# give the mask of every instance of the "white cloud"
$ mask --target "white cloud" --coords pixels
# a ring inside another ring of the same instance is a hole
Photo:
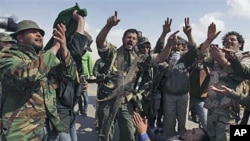
[[[244,48],[245,51],[250,51],[250,34],[249,32],[245,38],[244,36],[245,41]]]
[[[250,1],[248,0],[227,0],[227,5],[231,8],[228,11],[230,15],[235,16],[248,17],[246,18],[250,19],[250,11],[249,9],[250,5]]]
[[[208,13],[204,15],[204,16],[200,18],[198,23],[192,23],[192,21],[190,21],[190,23],[192,28],[192,32],[195,42],[196,40],[197,45],[201,44],[206,38],[207,36],[207,30],[210,23],[214,22],[216,24],[217,30],[218,31],[223,31],[225,29],[225,25],[223,21],[219,18],[221,18],[223,14],[219,12],[216,12],[212,13]],[[219,44],[221,41],[219,40],[221,39],[217,37],[215,41],[213,41]],[[182,33],[180,33],[184,35],[180,35],[185,37],[186,36]],[[179,26],[182,28],[183,24]]]

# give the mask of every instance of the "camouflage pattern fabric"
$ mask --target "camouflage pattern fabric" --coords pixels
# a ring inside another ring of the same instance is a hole
[[[9,34],[5,33],[0,33],[0,42],[11,42],[16,43],[16,39],[15,41]]]
[[[98,86],[97,89],[97,99],[103,99],[111,93],[109,87],[109,80],[108,76],[106,76],[109,69],[109,65],[108,65],[110,61],[106,58],[106,59],[101,57],[100,59],[96,60],[96,61],[93,68],[93,73],[95,77],[96,75],[97,80],[96,82]],[[114,103],[114,100],[109,100],[111,101],[100,102],[96,101],[98,102],[98,106],[96,109],[96,118],[98,126],[98,129],[102,129],[104,125],[105,120],[106,120],[111,112],[110,108],[111,109]],[[110,124],[110,130],[108,135],[106,135],[111,141],[112,137],[113,139],[114,125],[113,123],[111,126]],[[100,141],[103,139],[97,139]],[[103,132],[103,130],[100,131]]]
[[[243,78],[237,77],[239,76],[234,75],[234,71],[232,70],[231,66],[223,67],[218,64],[215,61],[214,67],[210,69],[210,77],[211,77],[209,86],[214,85],[217,87],[220,87],[221,85],[225,85],[236,90],[238,93],[242,93],[244,90],[241,83],[244,83]],[[235,112],[233,111],[235,107],[234,108],[234,103],[232,99],[228,98],[228,97],[217,93],[209,89],[208,90],[208,97],[206,101],[204,106],[209,109],[227,116],[231,117],[235,117]],[[250,58],[242,55],[242,52],[240,52],[236,54],[243,65],[250,66]]]
[[[205,101],[204,107],[208,109],[207,124],[207,125],[206,129],[208,133],[211,140],[215,140],[213,139],[227,141],[229,140],[229,130],[230,125],[232,125],[236,124],[239,120],[239,116],[240,108],[238,103],[237,102],[226,95],[220,94],[215,92],[210,89],[208,89],[208,96]],[[244,86],[244,78],[241,78],[235,75],[234,71],[232,70],[231,65],[220,65],[216,62],[215,61],[213,67],[210,67],[210,81],[209,86],[215,85],[214,86],[219,88],[222,84],[223,85],[227,86],[235,90],[239,93],[243,93],[247,91]],[[245,57],[243,56],[241,51],[237,53],[236,54],[236,55],[239,59],[241,63],[247,66],[250,66],[250,62],[249,57]]]
[[[238,101],[241,105],[245,106],[246,111],[247,110],[250,110],[250,97],[249,93],[250,87],[250,81],[249,80],[243,81],[246,82],[242,84],[242,87],[244,87],[244,91],[245,90],[249,92],[237,93],[235,90],[231,92],[228,96],[229,98],[234,99],[237,103]]]
[[[237,58],[235,59],[230,59],[229,61],[231,62],[231,66],[235,73],[237,75],[246,79],[250,79],[250,71],[249,66],[247,66],[241,63],[239,59]],[[250,52],[248,51],[246,52],[244,52],[241,57],[250,57]]]
[[[113,89],[107,96],[103,99],[98,100],[99,104],[99,110],[109,106],[109,115],[106,115],[106,119],[103,119],[104,123],[99,124],[104,126],[99,130],[99,141],[106,141],[111,140],[112,135],[113,123],[117,119],[120,126],[120,140],[122,141],[135,140],[135,129],[133,124],[131,120],[131,116],[135,109],[135,105],[133,105],[133,100],[134,92],[137,80],[138,75],[141,67],[145,67],[149,65],[151,61],[150,57],[144,55],[138,56],[134,50],[130,51],[123,48],[125,47],[121,47],[117,49],[117,56],[111,70],[114,74],[120,74],[118,78],[111,78],[112,81],[108,81],[109,86]],[[116,52],[116,47],[109,43],[107,50],[103,51],[99,50],[101,54],[100,56],[107,58],[111,60]],[[148,78],[144,77],[141,84],[146,84],[140,87],[137,99],[138,101],[145,93],[145,96],[149,94],[144,90],[149,89],[149,83],[146,83]],[[126,126],[122,125],[125,121],[127,124]],[[107,102],[112,105],[106,106]],[[146,63],[146,61],[150,61]]]
[[[0,77],[2,82],[3,100],[4,98],[3,107],[3,125],[5,126],[9,119],[15,109],[20,108],[20,110],[11,124],[9,129],[5,132],[5,136],[7,140],[17,140],[21,141],[34,140],[41,140],[41,135],[43,125],[44,127],[45,117],[47,117],[51,120],[51,124],[59,131],[65,131],[67,127],[60,121],[56,106],[56,94],[55,90],[58,84],[53,77],[49,79],[47,77],[48,73],[56,74],[56,77],[60,77],[62,79],[71,79],[75,78],[76,67],[73,60],[69,54],[61,64],[59,60],[50,50],[46,51],[41,51],[38,56],[32,46],[24,45],[20,45],[18,46],[14,46],[8,49],[4,49],[0,54],[0,70],[1,72]],[[26,95],[30,95],[30,98],[24,103],[20,103],[25,96]]]

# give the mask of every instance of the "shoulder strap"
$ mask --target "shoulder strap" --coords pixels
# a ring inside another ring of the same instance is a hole
[[[153,91],[157,90],[158,86],[160,85],[161,79],[162,79],[164,75],[167,70],[168,69],[163,66],[159,65],[156,72],[155,70],[153,73],[153,80],[155,85],[153,87]],[[154,73],[158,73],[157,74],[155,77]],[[156,77],[158,81],[154,81],[156,80]]]
[[[144,72],[143,70],[140,74],[140,75],[136,84],[135,91],[136,92],[140,91],[139,90],[139,88],[141,84],[144,73]]]
[[[113,57],[111,63],[109,67],[109,70],[107,71],[111,71],[116,58],[117,54],[117,52],[116,52]]]
[[[21,106],[21,104],[27,101],[32,95],[33,94],[28,94],[24,96],[20,103],[20,107],[15,110],[7,121],[6,124],[3,125],[2,130],[4,134],[7,133],[9,128],[11,124],[15,118],[17,114],[20,110]],[[33,86],[32,89],[33,90],[35,86]]]
[[[5,123],[2,129],[3,132],[6,133],[7,133],[8,130],[11,124],[15,118],[20,109],[21,108],[17,108],[12,114],[8,120],[7,119],[6,125]]]

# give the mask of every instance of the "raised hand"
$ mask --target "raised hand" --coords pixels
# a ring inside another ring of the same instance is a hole
[[[216,29],[216,24],[215,24],[212,22],[208,27],[207,37],[209,40],[213,40],[222,32],[220,31],[217,32]]]
[[[61,23],[62,24],[57,24],[56,28],[54,30],[54,37],[53,35],[54,41],[54,45],[58,46],[59,44],[59,48],[64,58],[65,57],[66,57],[68,52],[66,40],[66,36],[65,34],[66,30],[66,26],[65,25]]]
[[[72,14],[72,18],[76,21],[77,21],[81,18],[85,18],[76,12],[79,12],[76,10],[74,10]]]
[[[225,48],[221,49],[225,52],[225,57],[228,59],[236,59],[237,58],[235,53],[236,53],[234,50],[223,47]]]
[[[210,46],[210,51],[209,49],[210,53],[210,54],[214,60],[218,62],[219,64],[224,65],[229,61],[226,59],[225,52],[221,49],[217,47],[213,46]]]
[[[172,19],[171,18],[167,18],[167,20],[166,20],[164,25],[163,26],[163,33],[167,34],[168,33],[171,31],[171,27]]]
[[[185,18],[184,21],[185,25],[183,27],[183,32],[187,35],[191,35],[192,28],[191,27],[190,23],[189,22],[189,18]]]
[[[120,21],[120,19],[118,19],[118,18],[117,14],[118,16],[117,11],[114,12],[116,13],[112,16],[108,18],[107,22],[107,26],[112,27],[117,25]]]
[[[178,39],[177,38],[177,33],[179,33],[179,30],[170,35],[168,39],[167,44],[168,45],[172,46],[172,47],[176,45]]]
[[[220,31],[217,32],[216,29],[216,24],[213,23],[213,22],[208,26],[207,37],[203,44],[202,44],[200,49],[203,50],[204,50],[208,48],[214,47],[215,46],[211,46],[211,44],[216,37],[222,32]],[[217,49],[213,49],[217,52],[220,50]]]

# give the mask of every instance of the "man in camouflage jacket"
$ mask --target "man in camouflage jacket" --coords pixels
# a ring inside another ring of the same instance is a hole
[[[106,25],[102,29],[96,38],[97,48],[99,52],[103,53],[105,57],[109,58],[110,66],[111,74],[118,74],[120,77],[111,78],[111,82],[108,86],[110,91],[106,92],[107,99],[99,101],[99,106],[98,111],[101,111],[101,102],[103,107],[107,109],[108,117],[105,119],[101,119],[105,122],[101,122],[98,118],[101,126],[98,134],[98,141],[104,141],[113,140],[113,133],[110,129],[111,126],[110,125],[114,123],[114,118],[117,119],[119,126],[119,141],[132,141],[136,140],[135,136],[136,132],[135,128],[132,122],[132,114],[136,109],[132,99],[137,98],[136,88],[139,76],[140,78],[140,70],[142,66],[149,69],[151,65],[155,65],[159,63],[164,62],[167,58],[169,54],[171,49],[176,43],[177,39],[176,35],[179,31],[174,32],[168,39],[168,42],[165,47],[160,54],[138,55],[135,50],[138,40],[138,33],[136,29],[129,29],[124,32],[122,39],[123,43],[121,47],[117,48],[105,39],[112,27],[116,26],[120,21],[117,16],[117,10],[114,15],[108,18]],[[143,79],[140,84],[145,84]]]
[[[244,40],[242,36],[238,32],[232,31],[225,34],[222,39],[222,43],[224,47],[222,48],[219,48],[215,46],[210,46],[210,43],[217,37],[220,32],[216,32],[216,25],[213,23],[211,23],[208,28],[208,37],[200,49],[200,53],[204,55],[209,49],[210,57],[204,59],[208,61],[214,61],[210,67],[210,81],[209,86],[220,87],[218,86],[224,85],[228,86],[233,89],[234,89],[239,93],[245,92],[243,85],[245,83],[243,78],[238,77],[233,71],[223,48],[232,50],[236,53],[241,63],[245,64],[245,65],[249,66],[250,58],[243,55]],[[230,125],[238,123],[239,105],[235,101],[226,95],[220,94],[210,88],[208,91],[208,98],[206,99],[204,107],[208,109],[207,125],[206,129],[212,141],[229,141],[229,129]]]
[[[16,40],[13,39],[9,34],[2,32],[0,34],[0,51],[5,48],[11,46],[12,44],[16,44]],[[2,89],[1,80],[0,83],[0,120],[2,116],[2,109],[1,111],[2,107]]]
[[[65,131],[66,127],[60,120],[57,112],[56,101],[56,94],[55,90],[58,86],[57,80],[58,76],[62,81],[67,79],[71,80],[75,78],[76,66],[67,48],[65,36],[66,27],[62,24],[58,24],[53,33],[54,41],[52,47],[45,51],[41,51],[43,47],[43,41],[44,31],[34,22],[30,20],[22,20],[18,25],[17,31],[10,35],[18,41],[18,44],[3,50],[0,54],[0,70],[1,72],[0,77],[2,82],[3,102],[2,116],[3,124],[3,140],[14,140],[25,141],[42,140],[41,135],[45,120],[46,117],[50,119],[51,124],[59,131]],[[57,75],[48,78],[49,73]],[[58,53],[60,57],[55,57]]]

